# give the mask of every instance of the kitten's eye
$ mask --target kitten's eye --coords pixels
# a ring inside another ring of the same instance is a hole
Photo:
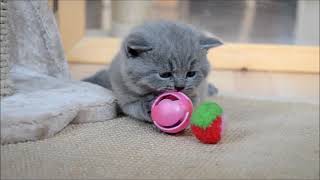
[[[196,75],[196,71],[191,71],[189,72],[188,72],[186,76],[189,78],[194,77]]]
[[[172,73],[170,72],[164,72],[166,73],[161,73],[159,74],[161,78],[168,78],[172,77]]]

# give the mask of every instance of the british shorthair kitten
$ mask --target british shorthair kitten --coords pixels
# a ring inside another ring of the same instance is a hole
[[[221,41],[215,38],[207,36],[203,33],[187,25],[173,22],[161,21],[146,23],[135,28],[123,40],[120,50],[114,58],[110,67],[98,72],[94,75],[83,80],[100,85],[108,89],[112,90],[118,101],[118,104],[123,113],[137,119],[151,122],[150,111],[152,102],[160,93],[171,90],[175,90],[183,92],[192,100],[195,105],[205,98],[208,93],[208,86],[206,78],[210,70],[210,65],[206,57],[208,49],[222,45]],[[216,90],[212,86],[211,91]]]

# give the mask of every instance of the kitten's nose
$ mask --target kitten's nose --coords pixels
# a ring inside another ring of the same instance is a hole
[[[180,91],[184,89],[186,87],[182,86],[175,86],[175,90]]]

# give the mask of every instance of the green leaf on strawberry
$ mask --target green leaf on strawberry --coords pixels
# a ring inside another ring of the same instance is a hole
[[[216,120],[217,116],[219,116],[223,113],[223,109],[217,104],[213,102],[205,102],[196,108],[192,115],[191,120],[191,125],[194,125],[200,127],[205,128],[211,125],[212,122]]]

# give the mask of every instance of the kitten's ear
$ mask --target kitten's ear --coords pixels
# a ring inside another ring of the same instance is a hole
[[[140,55],[142,53],[152,50],[152,48],[149,44],[143,37],[135,35],[130,35],[127,39],[125,44],[125,48],[127,56],[130,57],[136,57]]]
[[[213,48],[223,45],[223,42],[217,38],[216,37],[206,36],[202,36],[200,39],[200,45],[202,49],[208,50],[212,48]]]

